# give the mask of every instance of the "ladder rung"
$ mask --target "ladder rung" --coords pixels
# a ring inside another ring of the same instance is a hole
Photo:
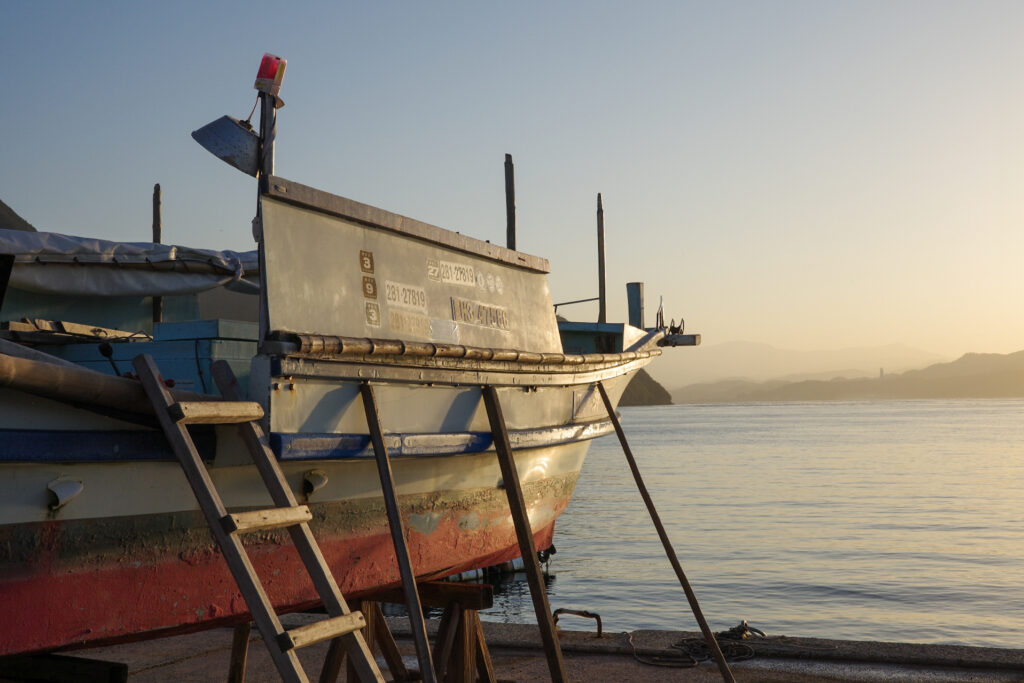
[[[171,417],[175,422],[187,424],[225,424],[251,422],[262,418],[264,414],[262,407],[259,403],[244,401],[198,401],[194,402],[177,402],[168,407],[168,411]]]
[[[284,651],[304,647],[356,631],[365,627],[365,620],[361,611],[354,611],[344,615],[327,619],[292,629],[278,635],[277,639],[279,647]]]
[[[301,505],[293,507],[286,507],[272,508],[228,514],[221,519],[222,526],[227,533],[245,532],[292,526],[312,520],[312,515],[307,505]]]

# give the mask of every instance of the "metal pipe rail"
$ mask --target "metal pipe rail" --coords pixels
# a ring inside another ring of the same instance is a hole
[[[518,363],[526,365],[574,365],[579,366],[595,364],[622,363],[660,355],[663,351],[656,349],[616,353],[572,354],[526,351],[439,343],[353,337],[301,334],[276,333],[280,341],[292,341],[296,346],[294,354],[313,357],[350,356],[378,357],[385,356],[450,358]]]

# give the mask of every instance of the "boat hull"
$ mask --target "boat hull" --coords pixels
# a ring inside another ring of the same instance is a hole
[[[0,630],[0,654],[48,650],[97,642],[111,642],[210,627],[248,618],[246,606],[198,510],[188,511],[103,518],[57,520],[0,527],[0,547],[5,549],[0,571],[0,604],[4,613]],[[505,492],[492,485],[430,491],[399,495],[412,563],[420,579],[435,578],[512,559],[519,554]],[[309,504],[315,517],[310,526],[344,594],[349,598],[398,584],[400,580],[381,497],[366,497]],[[543,548],[551,544],[555,520],[568,504],[588,442],[516,453],[537,546]],[[245,536],[246,547],[274,605],[281,611],[298,610],[319,602],[286,532],[280,530]],[[442,458],[452,481],[500,478],[494,453]],[[362,478],[369,462],[327,463],[330,476]],[[393,464],[397,477],[407,477],[408,464],[397,458]],[[32,473],[24,472],[21,480],[32,479]]]

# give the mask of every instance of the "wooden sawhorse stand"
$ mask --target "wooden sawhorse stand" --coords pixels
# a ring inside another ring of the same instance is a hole
[[[448,683],[497,683],[477,611],[493,607],[493,587],[487,584],[444,582],[438,581],[418,583],[419,596],[423,607],[443,608],[443,612],[433,651],[433,660],[437,670],[438,680]],[[376,645],[386,661],[393,680],[398,681],[420,680],[415,672],[410,674],[404,665],[393,636],[387,626],[379,606],[380,602],[407,604],[403,592],[398,588],[366,596],[359,607],[368,622],[365,631],[368,644],[371,649]],[[353,670],[349,675],[349,681],[356,681]]]
[[[433,652],[433,659],[437,668],[438,680],[448,683],[497,683],[477,611],[493,607],[493,586],[486,584],[435,581],[417,584],[422,606],[444,609]],[[386,662],[393,681],[403,683],[423,680],[417,671],[409,671],[404,664],[401,652],[381,610],[380,603],[407,604],[401,587],[368,595],[362,599],[358,608],[365,620],[363,634],[369,651],[378,650]],[[244,682],[246,658],[250,633],[250,623],[236,625],[231,658],[231,671],[228,678],[229,683]],[[347,680],[353,682],[360,680],[351,663],[346,662]],[[321,681],[334,680],[340,672],[335,671],[321,677]]]

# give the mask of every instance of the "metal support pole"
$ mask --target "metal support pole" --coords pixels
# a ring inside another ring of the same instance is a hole
[[[505,490],[507,495],[528,582],[552,680],[556,683],[563,683],[569,680],[566,670],[538,560],[536,548],[523,494],[497,392],[493,386],[483,386],[482,394],[490,424]]]
[[[360,389],[377,463],[392,539],[401,577],[410,624],[414,639],[423,683],[434,683],[436,679],[434,667],[428,642],[422,608],[404,533],[404,529],[394,486],[394,480],[380,424],[379,414],[373,390],[369,383],[362,382]]]
[[[162,242],[162,210],[161,205],[162,201],[161,188],[159,184],[154,185],[152,204],[152,242],[158,244]],[[152,296],[152,323],[162,322],[162,297],[158,296]]]
[[[606,287],[605,264],[605,246],[604,213],[602,202],[602,196],[598,192],[597,199],[597,233],[598,255],[599,304],[598,323],[606,323]]]
[[[646,487],[613,406],[602,383],[598,382],[597,387],[620,442],[636,483],[660,538],[667,556],[686,595],[688,601],[708,647],[718,666],[723,679],[728,683],[735,683],[735,680],[713,633],[706,622],[696,597],[685,575]]]
[[[260,130],[260,151],[257,207],[256,216],[253,222],[253,235],[258,244],[258,257],[260,268],[259,314],[259,342],[261,345],[269,333],[268,324],[268,308],[264,275],[266,268],[262,228],[262,194],[269,189],[269,178],[274,172],[274,151],[276,139],[276,116],[277,98],[262,91],[259,96],[261,107]]]
[[[516,250],[516,215],[515,198],[514,175],[514,166],[511,154],[505,154],[505,183],[507,226],[507,247],[512,250]]]
[[[277,97],[261,92],[260,96],[261,104],[261,121],[260,125],[261,153],[259,170],[261,191],[265,191],[267,178],[274,174],[274,153],[276,138],[276,113]]]

